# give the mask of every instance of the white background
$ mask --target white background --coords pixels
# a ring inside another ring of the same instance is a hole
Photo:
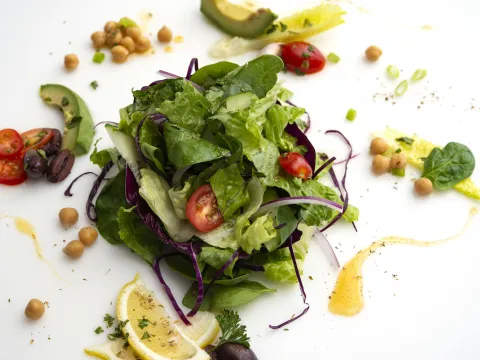
[[[457,232],[467,220],[469,208],[476,203],[453,190],[421,199],[412,194],[412,179],[420,175],[410,167],[404,179],[371,176],[368,146],[371,132],[390,126],[410,133],[414,132],[440,145],[453,141],[465,142],[480,159],[478,136],[479,112],[475,98],[479,98],[478,1],[365,1],[361,3],[340,2],[347,12],[346,24],[310,40],[326,54],[333,51],[343,59],[337,64],[328,64],[321,74],[306,77],[284,76],[287,87],[295,91],[294,102],[307,108],[314,122],[310,135],[317,149],[343,159],[346,147],[333,136],[324,136],[321,131],[333,128],[344,132],[361,155],[351,162],[348,180],[351,202],[360,208],[359,233],[342,223],[326,234],[336,249],[341,263],[345,263],[360,249],[383,236],[399,235],[428,240],[441,239]],[[312,244],[306,263],[304,281],[311,309],[304,318],[288,326],[289,331],[271,331],[267,325],[279,323],[303,308],[297,285],[277,286],[278,291],[239,309],[259,359],[436,359],[480,359],[478,340],[480,284],[477,271],[478,265],[480,219],[476,219],[462,238],[443,246],[428,248],[401,246],[388,247],[373,255],[365,264],[365,310],[353,318],[337,317],[328,312],[328,299],[338,271],[331,267],[317,245]],[[41,83],[60,83],[72,88],[84,98],[96,122],[118,120],[118,109],[131,102],[130,89],[139,87],[159,78],[155,73],[158,68],[183,75],[191,57],[198,57],[201,65],[213,62],[206,49],[223,35],[202,18],[198,1],[189,0],[132,2],[105,0],[99,1],[23,0],[2,2],[2,38],[0,54],[1,104],[0,127],[12,127],[22,132],[35,127],[62,127],[62,116],[41,102],[38,92]],[[86,198],[93,180],[91,176],[81,180],[73,190],[73,199],[62,196],[68,181],[60,184],[32,181],[18,187],[0,187],[0,215],[23,216],[34,225],[45,255],[65,280],[58,279],[35,255],[31,239],[17,233],[10,218],[0,218],[0,329],[1,359],[84,359],[83,348],[106,341],[106,336],[93,334],[105,313],[113,313],[117,291],[138,272],[159,297],[165,299],[153,272],[138,258],[122,247],[113,247],[101,239],[77,261],[70,261],[61,251],[63,240],[75,240],[77,229],[90,224],[84,212]],[[147,24],[153,40],[158,29],[165,23],[177,34],[185,37],[184,44],[173,44],[174,52],[168,55],[155,40],[156,54],[149,56],[139,56],[122,65],[112,64],[108,59],[101,65],[93,64],[89,36],[108,20],[129,16],[141,22],[150,11],[154,16]],[[402,69],[402,78],[408,78],[416,68],[428,68],[428,76],[424,81],[411,86],[402,98],[386,101],[383,94],[392,92],[396,85],[385,77],[385,69],[391,63]],[[50,302],[45,315],[39,322],[28,322],[23,315],[24,307],[32,296]],[[58,223],[57,212],[64,206],[76,207],[81,214],[76,229],[64,231]],[[314,1],[266,1],[262,3],[284,16],[293,10],[314,5]],[[363,52],[371,43],[380,46],[385,54],[375,65],[364,61]],[[68,75],[63,68],[63,55],[71,52],[79,54],[80,67]],[[78,158],[69,180],[87,170],[98,171],[86,157]],[[180,300],[188,283],[168,272],[168,280]],[[348,108],[355,108],[358,114],[354,124],[344,120]],[[96,136],[104,138],[101,148],[110,145],[102,128]],[[250,53],[234,61],[241,63],[257,55]],[[89,85],[94,79],[100,87],[94,92]],[[480,182],[478,169],[472,177]],[[431,26],[432,30],[422,30],[423,25]]]

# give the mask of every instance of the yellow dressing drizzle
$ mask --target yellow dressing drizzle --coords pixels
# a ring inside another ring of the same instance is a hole
[[[173,47],[169,45],[165,47],[164,46],[164,51],[168,53],[172,53],[173,51]]]
[[[176,43],[183,43],[184,41],[184,37],[179,35],[177,36],[175,36],[173,40]]]
[[[367,248],[360,251],[343,267],[339,274],[329,302],[329,311],[334,314],[346,316],[353,316],[359,313],[364,307],[362,266],[367,258],[379,248],[387,245],[385,244],[405,244],[426,247],[443,244],[456,238],[462,235],[467,228],[478,211],[477,207],[472,207],[467,221],[463,228],[455,235],[445,239],[436,241],[420,241],[409,238],[393,236],[386,237],[373,243]]]

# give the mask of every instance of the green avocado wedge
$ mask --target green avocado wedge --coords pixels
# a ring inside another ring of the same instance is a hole
[[[245,38],[254,38],[260,36],[270,27],[277,17],[270,9],[260,9],[253,11],[239,5],[231,3],[227,0],[201,0],[201,12],[221,29],[228,34]]]
[[[88,153],[92,144],[94,132],[93,127],[93,121],[87,106],[81,97],[65,86],[57,84],[47,84],[40,87],[40,95],[45,103],[49,105],[54,106],[61,109],[64,115],[65,121],[64,134],[62,142],[62,149],[68,149],[76,156],[84,155]]]

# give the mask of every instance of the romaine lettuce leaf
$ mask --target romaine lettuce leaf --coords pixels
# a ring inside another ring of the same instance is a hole
[[[284,131],[287,124],[295,122],[300,116],[304,114],[305,110],[298,107],[286,107],[278,105],[274,105],[268,109],[266,117],[267,120],[264,125],[265,138],[273,143],[284,151],[306,153],[306,148],[296,145],[297,139]]]
[[[275,222],[276,226],[282,225],[282,227],[277,230],[277,236],[264,244],[269,252],[272,252],[285,242],[297,227],[298,221],[293,212],[289,206],[283,206],[278,208],[274,211],[275,217]]]
[[[230,249],[237,250],[239,246],[235,234],[235,220],[231,220],[223,223],[223,224],[211,231],[206,233],[196,232],[195,236],[199,238],[206,243],[212,246],[224,249]]]
[[[250,254],[255,250],[260,250],[262,245],[269,242],[277,237],[277,231],[274,226],[274,222],[272,217],[270,214],[266,214],[261,216],[254,220],[252,224],[248,226],[241,236],[237,239],[241,248],[246,252]]]
[[[190,176],[183,186],[183,187],[179,186],[172,188],[168,189],[168,194],[173,205],[175,210],[176,215],[181,219],[186,219],[186,208],[189,197],[191,196],[195,189],[193,186],[196,180],[196,176]]]
[[[204,140],[194,133],[167,122],[164,126],[164,135],[166,143],[167,154],[169,160],[176,169],[180,169],[186,166],[214,160],[231,155],[230,151],[223,149],[216,145]]]
[[[232,164],[227,167],[220,169],[211,177],[209,181],[215,194],[219,208],[225,220],[230,219],[236,211],[248,203],[250,199],[246,187],[246,183],[242,177],[238,168],[237,164]]]
[[[218,270],[222,268],[225,263],[230,260],[234,253],[234,251],[230,249],[221,249],[213,247],[207,246],[203,246],[201,251],[197,258],[202,261],[214,268]],[[233,269],[238,258],[238,256],[226,269],[224,273],[225,274],[233,278]]]

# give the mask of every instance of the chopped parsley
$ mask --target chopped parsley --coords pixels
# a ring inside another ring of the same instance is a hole
[[[100,334],[104,332],[103,328],[100,326],[99,326],[94,330],[96,334]]]
[[[271,27],[266,30],[266,34],[270,34],[276,31],[278,27],[278,25],[276,24],[272,24]]]
[[[314,47],[311,45],[308,46],[308,51],[310,52],[314,52]]]
[[[281,28],[281,32],[283,32],[287,30],[288,28],[288,26],[282,22],[279,23]]]
[[[149,333],[146,331],[145,331],[141,339],[143,340],[148,339],[151,337]]]
[[[144,329],[146,327],[150,325],[148,324],[152,323],[147,319],[144,317],[142,319],[138,319],[138,326],[140,329]]]
[[[70,103],[67,97],[64,96],[61,101],[61,105],[64,107],[69,105]]]
[[[295,71],[296,75],[300,76],[304,76],[305,74],[305,72],[303,72],[299,69],[295,69]]]
[[[303,52],[302,55],[303,58],[309,58],[310,56],[310,54],[306,52]]]
[[[103,320],[105,323],[107,328],[108,328],[112,327],[114,322],[115,318],[110,315],[111,314],[106,314],[103,319]]]
[[[42,156],[44,159],[48,159],[47,158],[45,151],[42,149],[38,149],[37,151],[41,157]]]
[[[129,333],[123,334],[122,330],[126,325],[129,321],[130,320],[126,320],[124,321],[119,321],[119,324],[114,328],[115,332],[110,334],[108,334],[108,339],[111,341],[115,341],[113,340],[124,338],[124,339],[128,339]]]
[[[250,340],[246,332],[246,327],[240,323],[241,319],[236,311],[229,309],[225,309],[220,312],[216,317],[222,331],[222,335],[217,344],[210,352],[212,352],[219,347],[227,342],[241,344],[247,348],[251,348],[249,342]]]
[[[98,83],[95,79],[95,81],[92,81],[90,84],[90,85],[95,91],[98,87]]]
[[[303,27],[312,27],[313,25],[313,24],[307,17],[304,21]]]
[[[403,142],[409,145],[412,145],[414,141],[412,138],[406,137],[399,137],[401,138],[396,138],[396,141],[399,142]]]
[[[401,151],[401,149],[399,148],[394,152],[396,153],[400,153]]]
[[[301,68],[304,69],[309,69],[310,65],[310,64],[309,60],[303,60],[301,64]]]

